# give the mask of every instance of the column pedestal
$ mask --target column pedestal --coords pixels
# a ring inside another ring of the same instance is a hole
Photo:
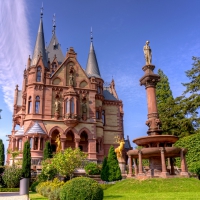
[[[124,158],[122,157],[117,159],[119,160],[118,161],[121,172],[121,174],[125,174],[125,167],[126,167]]]

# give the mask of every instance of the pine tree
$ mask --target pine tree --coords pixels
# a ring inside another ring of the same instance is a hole
[[[51,145],[49,141],[46,141],[44,150],[43,155],[43,159],[46,160],[48,158],[52,158],[53,156],[52,149]]]
[[[3,173],[4,169],[3,168],[5,160],[4,146],[3,142],[0,138],[0,174]]]
[[[174,100],[167,76],[163,73],[163,71],[159,69],[158,73],[160,77],[160,82],[157,84],[156,89],[156,94],[157,102],[159,117],[162,123],[162,126],[163,134],[175,135],[181,137],[191,134],[195,131],[194,130],[191,122],[190,119],[186,118],[184,112],[184,105],[183,100],[182,102],[183,97],[178,97]]]
[[[102,169],[101,174],[101,179],[104,181],[108,181],[108,168],[107,161],[107,157],[104,157]]]
[[[183,94],[186,95],[183,101],[184,103],[185,114],[186,112],[187,116],[189,116],[193,123],[193,125],[195,129],[199,129],[200,127],[200,116],[199,112],[200,106],[200,58],[198,57],[194,57],[192,58],[193,62],[192,69],[186,71],[186,75],[189,79],[191,81],[187,83],[183,83],[183,86],[187,87]]]
[[[122,179],[121,172],[118,162],[116,154],[114,150],[114,148],[112,145],[109,150],[108,159],[107,158],[108,174],[108,179],[109,183],[110,181],[114,181],[121,180]]]
[[[30,144],[27,140],[24,144],[23,155],[22,170],[22,177],[26,178],[30,178],[31,176],[31,155],[30,148]]]

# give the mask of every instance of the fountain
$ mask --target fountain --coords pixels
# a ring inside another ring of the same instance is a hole
[[[181,169],[180,176],[188,177],[189,175],[187,171],[185,156],[187,149],[175,147],[173,145],[178,139],[178,137],[171,135],[162,135],[161,123],[158,112],[157,108],[156,95],[156,84],[159,82],[160,78],[158,75],[153,72],[155,66],[151,64],[152,57],[150,45],[148,40],[144,47],[144,56],[145,54],[146,65],[142,68],[145,73],[143,77],[140,80],[140,84],[145,86],[146,91],[147,95],[148,111],[148,119],[146,122],[146,124],[149,128],[147,132],[148,136],[134,139],[133,142],[142,148],[140,149],[128,150],[127,154],[129,158],[129,173],[127,177],[133,177],[132,171],[133,161],[134,159],[134,165],[135,175],[137,178],[160,177],[166,178],[175,175],[174,164],[174,157],[181,157]],[[149,159],[149,169],[146,171],[143,170],[142,159]],[[171,170],[167,170],[166,163],[166,159],[168,159],[168,165]]]

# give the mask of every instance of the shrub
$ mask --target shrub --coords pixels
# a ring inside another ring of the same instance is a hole
[[[8,188],[14,188],[19,186],[19,182],[22,175],[22,169],[14,165],[12,166],[10,166],[6,167],[4,172],[2,176],[2,178],[5,184]]]
[[[48,181],[39,183],[36,187],[36,192],[46,197],[50,200],[57,200],[61,199],[59,197],[60,191],[62,187],[64,184],[64,182],[63,181],[59,181],[56,177],[53,181]]]
[[[86,173],[86,174],[91,175],[97,175],[101,174],[101,166],[93,162],[91,162],[87,164],[84,169],[85,169]]]
[[[0,192],[19,192],[19,188],[0,188]]]
[[[98,182],[90,178],[84,177],[77,177],[65,183],[63,187],[60,192],[60,200],[102,200],[103,198],[103,190],[98,183]]]
[[[101,172],[101,179],[104,181],[108,181],[108,168],[107,161],[107,157],[105,157],[103,161],[103,164]]]
[[[30,178],[31,176],[31,155],[30,148],[30,144],[27,140],[24,144],[23,155],[22,170],[22,176],[25,178]]]
[[[34,181],[36,182],[33,182],[30,188],[30,189],[32,192],[36,192],[36,186],[41,182],[37,181]]]
[[[108,180],[109,182],[114,181],[120,180],[122,179],[121,172],[118,162],[116,154],[113,146],[111,146],[109,150],[108,159],[107,158],[108,174]]]

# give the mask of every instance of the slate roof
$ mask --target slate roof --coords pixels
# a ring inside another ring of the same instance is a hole
[[[43,63],[45,67],[48,67],[47,61],[47,57],[45,47],[45,41],[44,37],[43,24],[42,18],[41,17],[38,31],[38,33],[36,41],[33,55],[31,63],[31,66],[36,65],[38,61],[39,55],[42,55],[43,59]]]
[[[35,134],[33,133],[47,134],[45,132],[38,123],[39,122],[35,122],[35,124],[25,133],[28,134]]]
[[[88,54],[88,59],[87,63],[86,70],[85,70],[88,76],[90,77],[95,76],[93,77],[101,78],[100,71],[99,69],[97,60],[93,44],[91,41],[89,55]]]
[[[20,129],[15,133],[15,137],[16,136],[24,135],[24,126],[20,127]]]
[[[108,88],[104,88],[103,93],[103,97],[104,95],[105,100],[116,100],[114,101],[119,100],[117,99],[112,95],[114,94],[111,94]]]
[[[64,60],[64,57],[62,52],[61,47],[59,43],[55,33],[54,33],[52,37],[49,45],[46,50],[47,54],[48,59],[49,57],[50,62],[52,62],[55,56],[56,55],[59,66]]]

